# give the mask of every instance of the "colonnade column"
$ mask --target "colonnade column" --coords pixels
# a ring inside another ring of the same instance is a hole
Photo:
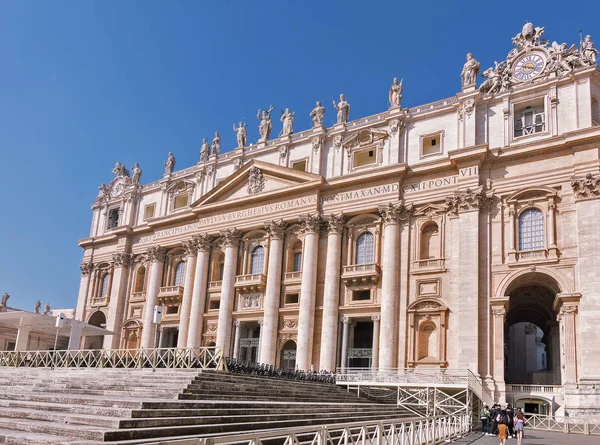
[[[349,335],[349,326],[352,320],[348,317],[343,317],[342,319],[343,327],[342,334],[341,357],[341,361],[340,366],[343,373],[347,369],[347,355]]]
[[[261,349],[263,333],[263,329],[264,319],[258,319],[257,321],[259,325],[259,343],[257,351],[257,357],[259,357],[260,359],[261,353]]]
[[[336,347],[338,327],[339,290],[342,234],[344,224],[343,215],[332,215],[325,219],[325,224],[328,231],[327,252],[325,271],[324,293],[320,353],[319,368],[329,371],[334,371],[336,362]]]
[[[234,336],[234,342],[233,351],[232,355],[233,359],[237,360],[239,355],[239,347],[241,331],[241,323],[239,320],[235,320],[234,323],[234,327],[235,331]]]
[[[124,316],[129,267],[132,263],[133,259],[133,255],[128,252],[119,252],[113,255],[112,276],[110,293],[106,323],[106,329],[120,334]],[[111,336],[104,336],[103,345],[103,349],[119,349],[120,335],[113,335]]]
[[[155,347],[155,334],[156,328],[153,324],[153,319],[154,307],[156,304],[158,293],[161,282],[166,252],[165,249],[159,246],[153,246],[148,249],[147,254],[148,259],[151,264],[150,273],[150,278],[146,298],[146,303],[144,311],[144,322],[141,341],[141,347],[147,349]]]
[[[560,308],[557,318],[560,328],[561,358],[563,372],[562,377],[562,384],[576,384],[578,380],[576,340],[577,333],[576,328],[576,316],[578,312],[579,302],[582,294],[576,293],[558,293],[555,302],[555,309]]]
[[[89,297],[89,290],[90,276],[93,269],[93,262],[83,262],[80,264],[81,276],[78,297],[77,305],[75,315],[75,319],[83,321],[85,307]]]
[[[29,337],[31,327],[27,326],[19,326],[16,340],[15,345],[15,351],[28,351]]]
[[[398,318],[397,303],[399,293],[399,214],[397,205],[390,204],[380,209],[384,226],[383,232],[382,285],[381,314],[381,326],[379,346],[379,369],[397,367],[397,360]]]
[[[317,266],[319,230],[321,223],[320,215],[310,215],[302,218],[301,222],[302,226],[301,232],[304,233],[302,272],[302,276],[299,307],[298,336],[296,366],[301,370],[309,370],[311,366],[314,324],[315,304]]]
[[[282,264],[282,254],[286,223],[282,220],[269,222],[265,227],[270,237],[267,277],[264,301],[264,317],[261,329],[258,361],[265,364],[274,365],[276,357],[276,346],[279,316],[278,311],[280,300],[280,295]]]
[[[190,348],[196,348],[201,346],[201,339],[203,320],[203,314],[205,309],[210,251],[212,239],[209,235],[204,234],[194,236],[193,240],[197,248],[197,255],[195,263],[195,275],[191,301],[191,309],[188,334],[186,347]]]
[[[497,394],[494,399],[502,403],[504,402],[505,396],[504,367],[505,363],[504,350],[504,327],[506,314],[508,309],[509,297],[496,298],[490,302],[492,314],[492,339],[493,369],[492,375],[496,385]]]
[[[235,285],[238,255],[238,249],[240,238],[240,233],[237,229],[233,228],[221,232],[222,242],[222,247],[225,253],[224,257],[224,267],[217,330],[216,341],[216,347],[221,348],[225,356],[229,356],[230,352],[232,312],[234,303]]]
[[[197,253],[197,247],[193,239],[181,243],[184,248],[186,253],[186,265],[184,283],[184,288],[180,313],[180,318],[179,331],[177,343],[177,348],[185,348],[187,344],[190,320],[190,316],[192,303],[193,288],[195,276],[195,265]]]
[[[379,362],[379,347],[380,325],[380,315],[375,315],[371,317],[373,324],[373,329],[372,352],[372,369],[377,370]]]

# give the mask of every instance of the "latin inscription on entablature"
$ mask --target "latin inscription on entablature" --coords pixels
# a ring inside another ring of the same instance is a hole
[[[416,192],[420,192],[433,189],[441,188],[458,184],[461,177],[462,178],[476,176],[479,174],[479,170],[477,166],[469,167],[460,169],[458,175],[454,175],[441,178],[430,179],[428,180],[405,184],[402,188],[403,194],[408,194]]]
[[[338,202],[357,201],[381,195],[392,194],[397,194],[400,188],[398,183],[394,183],[392,184],[380,185],[358,190],[353,190],[345,192],[341,192],[323,197],[321,199],[321,205]]]

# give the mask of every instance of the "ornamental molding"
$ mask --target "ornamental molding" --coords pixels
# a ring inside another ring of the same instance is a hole
[[[319,231],[321,227],[322,223],[322,218],[318,213],[313,215],[299,215],[300,223],[300,228],[296,232],[297,235],[300,235],[310,233],[315,233]]]
[[[506,311],[505,307],[501,306],[503,307],[492,307],[491,311],[494,316],[503,317],[505,316],[507,311]]]
[[[352,150],[368,146],[375,144],[383,144],[384,140],[390,136],[387,131],[378,130],[367,128],[354,133],[349,136],[342,141],[342,146],[348,150]]]
[[[576,200],[580,200],[591,199],[600,197],[600,175],[594,175],[591,173],[587,173],[585,178],[581,179],[571,178],[571,186],[574,192],[575,198]]]
[[[113,262],[115,267],[128,267],[132,264],[133,260],[133,254],[128,252],[118,252],[112,255]]]
[[[236,158],[238,159],[234,159],[233,162],[234,171],[235,171],[239,170],[242,166],[243,164],[243,160],[240,158]]]
[[[191,239],[180,242],[185,251],[185,254],[187,257],[192,256],[196,256],[198,249],[198,247],[193,238]]]
[[[400,137],[404,132],[406,128],[406,125],[405,121],[397,119],[393,119],[388,122],[388,129],[387,127],[388,134],[392,136],[399,132]]]
[[[192,194],[196,185],[193,181],[180,180],[178,181],[174,181],[169,184],[166,188],[166,192],[168,196],[169,201],[173,200],[175,196],[182,194]]]
[[[336,215],[333,213],[323,218],[323,222],[325,227],[329,234],[334,233],[340,234],[343,230],[345,223],[345,219],[343,213]]]
[[[413,203],[406,205],[402,202],[398,202],[396,203],[389,203],[386,205],[379,207],[379,212],[381,215],[381,219],[384,225],[391,224],[398,224],[404,222],[408,222],[414,214],[414,207]]]
[[[216,336],[212,336],[212,335],[210,336],[206,336],[203,340],[203,342],[204,346],[208,346],[216,342]]]
[[[338,151],[342,146],[343,137],[341,134],[339,135],[334,136],[333,141],[334,148]]]
[[[452,215],[457,215],[460,213],[473,211],[481,209],[487,209],[489,210],[493,202],[494,196],[492,189],[485,191],[481,185],[480,187],[473,189],[468,188],[464,190],[458,190],[454,192],[452,196],[447,196],[445,204],[447,212]]]
[[[256,166],[252,166],[248,172],[248,179],[247,190],[250,195],[254,195],[259,193],[263,191],[265,187],[265,179],[263,174],[261,170]]]
[[[94,264],[91,262],[83,262],[80,264],[80,268],[82,275],[86,276],[90,274],[92,271],[94,267]]]
[[[278,239],[283,240],[285,236],[285,229],[287,228],[287,224],[281,219],[279,220],[275,220],[265,223],[265,229],[270,237]]]
[[[470,117],[473,112],[475,108],[475,100],[471,98],[465,100],[460,103],[459,104],[457,111],[458,119],[462,121],[463,120],[465,116]]]
[[[295,319],[284,319],[281,324],[281,329],[288,329],[293,330],[298,328],[298,319],[294,318]]]
[[[233,247],[237,247],[241,239],[241,232],[235,228],[227,229],[220,232],[221,240],[221,248]]]
[[[201,250],[206,252],[210,251],[212,245],[213,239],[214,241],[213,237],[207,234],[197,234],[192,237],[192,239],[198,250]]]
[[[324,139],[322,136],[314,136],[311,141],[312,141],[312,146],[315,153],[317,153],[321,150],[323,145]]]
[[[146,254],[148,258],[149,262],[154,263],[154,262],[159,263],[161,263],[165,261],[166,255],[166,249],[162,247],[158,246],[153,246],[148,248]]]
[[[217,323],[215,322],[210,322],[208,323],[207,324],[207,332],[215,332],[217,329]]]
[[[288,145],[282,145],[278,147],[279,155],[281,159],[285,159],[287,157],[289,148]]]

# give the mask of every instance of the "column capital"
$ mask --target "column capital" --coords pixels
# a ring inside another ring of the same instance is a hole
[[[239,320],[234,320],[234,322],[233,322],[236,327],[239,327],[241,325],[241,321]]]
[[[240,241],[241,237],[241,232],[235,228],[227,229],[220,232],[220,235],[222,239],[221,242],[222,247],[237,247]]]
[[[298,232],[301,234],[314,233],[318,232],[320,230],[322,222],[322,217],[318,214],[311,215],[303,215],[299,216],[301,227]]]
[[[279,220],[275,220],[265,223],[265,228],[269,236],[272,238],[283,240],[285,236],[285,230],[288,224],[284,222],[282,218]]]
[[[196,256],[198,248],[193,238],[188,240],[182,241],[182,243],[181,244],[185,251],[186,256],[190,257],[192,256]]]
[[[89,262],[85,262],[85,261],[80,264],[80,268],[82,275],[84,275],[85,276],[90,274],[93,269],[94,265],[91,261]]]
[[[197,234],[192,237],[192,239],[198,250],[204,251],[206,252],[210,251],[212,245],[213,239],[214,241],[213,237],[207,234]]]
[[[342,213],[336,215],[332,213],[329,215],[324,217],[323,220],[325,226],[329,234],[336,233],[338,234],[341,233],[344,227],[344,214]]]
[[[164,262],[166,255],[166,249],[160,246],[153,246],[148,248],[147,253],[148,260],[152,263],[160,263]]]
[[[372,314],[371,319],[374,323],[379,323],[381,318],[381,316],[379,315],[373,315]]]
[[[507,296],[503,296],[505,297],[494,298],[490,300],[490,305],[493,316],[504,317],[508,310],[510,299],[511,298]]]
[[[132,264],[133,260],[133,255],[132,253],[121,251],[123,252],[118,252],[112,255],[113,262],[115,267],[128,267]]]
[[[352,320],[350,317],[346,316],[342,316],[341,318],[340,316],[340,321],[345,324],[349,324],[353,321]]]
[[[494,199],[494,195],[492,190],[484,190],[483,186],[480,186],[474,189],[467,188],[467,189],[454,191],[452,196],[447,196],[445,205],[447,213],[455,215],[466,212],[475,211],[480,209],[488,210],[490,209]]]
[[[600,197],[600,175],[595,175],[591,173],[587,173],[584,179],[574,178],[571,179],[571,186],[573,190],[575,197],[576,201],[580,200],[591,199]]]
[[[261,318],[257,320],[257,323],[261,326],[263,325],[264,321],[265,320]]]
[[[402,202],[398,202],[394,203],[389,203],[386,205],[379,207],[379,213],[381,214],[383,223],[384,225],[391,224],[397,224],[408,221],[414,212],[414,208],[413,203],[406,205]]]

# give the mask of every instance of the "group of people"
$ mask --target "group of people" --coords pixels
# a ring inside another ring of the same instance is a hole
[[[500,444],[504,445],[507,439],[517,438],[517,445],[522,445],[524,427],[526,423],[526,418],[520,407],[514,410],[509,403],[504,409],[500,404],[494,404],[490,409],[488,405],[484,405],[481,412],[482,431],[482,435],[497,435],[500,440]]]

